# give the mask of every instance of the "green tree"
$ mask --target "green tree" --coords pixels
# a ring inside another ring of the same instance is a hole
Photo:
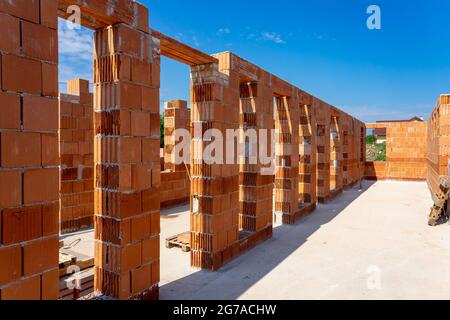
[[[374,135],[368,135],[366,138],[366,144],[370,144],[372,145],[376,143],[376,139]]]

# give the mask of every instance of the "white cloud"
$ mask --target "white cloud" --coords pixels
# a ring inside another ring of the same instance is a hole
[[[200,42],[197,36],[194,32],[190,32],[190,34],[185,34],[178,32],[175,36],[176,39],[186,44],[197,47],[200,47]]]
[[[63,56],[69,60],[88,62],[92,65],[93,55],[93,32],[87,29],[83,28],[73,29],[69,27],[70,22],[60,19],[58,29],[58,38],[59,54]]]
[[[217,34],[221,35],[224,34],[230,34],[231,32],[231,30],[229,28],[225,27],[218,29]]]
[[[262,32],[261,35],[261,39],[267,41],[271,41],[278,44],[286,44],[286,41],[281,38],[283,37],[279,34],[274,32]]]

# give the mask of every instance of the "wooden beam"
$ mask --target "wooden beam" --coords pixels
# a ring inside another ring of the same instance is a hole
[[[67,11],[70,6],[75,5],[79,7],[81,11],[81,25],[87,28],[95,30],[98,29],[103,28],[116,23],[125,23],[131,25],[135,25],[137,20],[136,13],[138,4],[132,0],[109,1],[103,0],[58,0],[58,16],[64,19],[68,19],[73,13],[69,10],[69,14]]]
[[[183,63],[187,64],[191,66],[212,63],[218,63],[217,59],[209,55],[189,46],[178,41],[159,32],[155,30],[150,31],[154,37],[160,39],[160,46],[161,54],[167,57]]]

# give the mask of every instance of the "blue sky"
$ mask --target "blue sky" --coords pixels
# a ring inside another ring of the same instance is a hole
[[[150,9],[150,23],[151,27],[207,53],[232,51],[320,98],[366,121],[385,119],[401,119],[419,115],[428,117],[440,93],[450,93],[450,20],[447,15],[450,10],[450,1],[442,0],[372,0],[328,0],[306,1],[302,0],[254,1],[192,1],[142,0]],[[91,77],[92,53],[91,32],[86,30],[70,31],[60,20],[60,82],[76,76]],[[161,100],[189,99],[189,67],[164,58],[162,62]],[[366,26],[367,15],[366,10],[371,3],[381,7],[382,30],[369,30]]]

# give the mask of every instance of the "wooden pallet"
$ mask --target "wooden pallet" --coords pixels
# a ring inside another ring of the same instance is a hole
[[[183,252],[190,252],[190,232],[187,232],[180,234],[166,239],[166,248],[170,248],[177,247],[181,248]]]

